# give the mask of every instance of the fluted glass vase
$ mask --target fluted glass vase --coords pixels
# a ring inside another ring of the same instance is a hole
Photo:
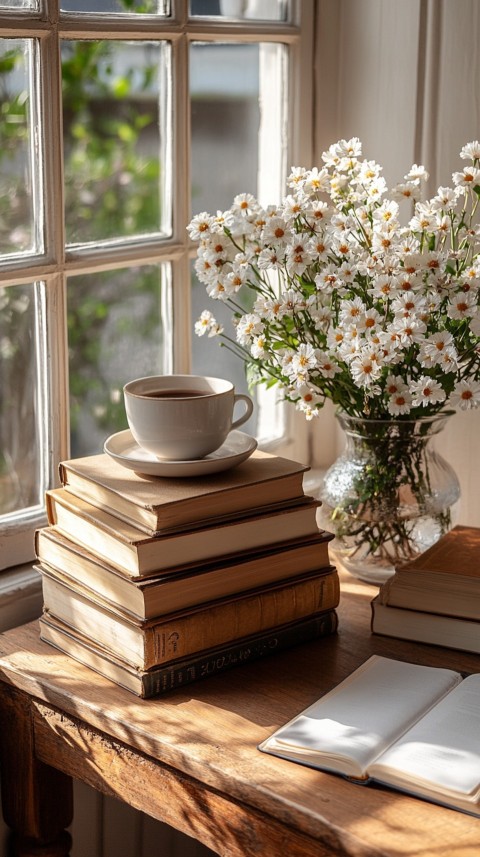
[[[340,413],[338,419],[345,433],[346,443],[344,451],[326,473],[320,492],[320,524],[336,536],[332,544],[333,561],[356,577],[375,583],[381,583],[392,574],[396,565],[415,558],[438,540],[452,525],[452,507],[461,495],[458,480],[450,465],[435,451],[433,439],[444,427],[451,414],[445,413],[415,420],[372,420],[353,417]]]

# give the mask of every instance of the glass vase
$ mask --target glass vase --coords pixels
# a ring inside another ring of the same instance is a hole
[[[352,417],[339,413],[337,417],[345,433],[346,443],[344,451],[326,473],[320,492],[322,505],[319,511],[320,526],[336,535],[331,547],[333,562],[358,578],[380,585],[392,574],[396,565],[412,560],[436,542],[452,525],[452,507],[460,496],[459,482],[452,468],[434,449],[433,439],[444,427],[451,414],[445,413],[415,420],[374,420]]]

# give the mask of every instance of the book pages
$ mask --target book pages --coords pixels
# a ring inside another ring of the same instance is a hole
[[[264,750],[322,768],[328,768],[347,775],[366,776],[372,761],[461,680],[461,675],[453,671],[416,665],[377,656],[373,656],[339,685],[279,730],[259,748]]]
[[[467,678],[440,702],[377,760],[371,769],[372,776],[390,782],[408,784],[413,788],[416,783],[434,788],[444,795],[462,794],[478,799],[480,787],[480,673]]]

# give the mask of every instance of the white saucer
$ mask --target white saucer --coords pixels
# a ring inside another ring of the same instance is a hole
[[[184,461],[166,461],[160,460],[147,451],[138,446],[129,429],[111,435],[105,442],[104,451],[123,466],[138,473],[163,477],[189,477],[200,476],[220,472],[236,466],[245,460],[253,453],[257,446],[256,439],[238,430],[232,430],[223,445],[214,452],[201,459]]]

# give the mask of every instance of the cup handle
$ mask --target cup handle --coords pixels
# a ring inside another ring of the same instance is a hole
[[[234,394],[234,406],[239,401],[243,401],[246,406],[246,410],[244,414],[240,417],[232,422],[231,428],[234,429],[245,423],[249,418],[253,411],[254,405],[252,399],[248,395],[242,394]]]

